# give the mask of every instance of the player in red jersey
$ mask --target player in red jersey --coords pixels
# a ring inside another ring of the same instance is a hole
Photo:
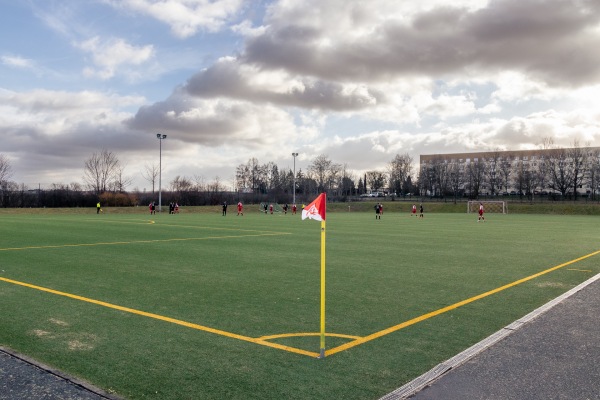
[[[243,205],[241,201],[240,200],[237,204],[237,209],[238,213],[237,214],[238,216],[241,215],[243,216]]]
[[[411,216],[414,216],[412,215],[416,216],[417,209],[416,204],[413,204],[412,207]]]
[[[485,222],[484,213],[484,207],[482,203],[480,203],[479,207],[479,209],[478,214],[479,212],[478,222],[481,221]]]

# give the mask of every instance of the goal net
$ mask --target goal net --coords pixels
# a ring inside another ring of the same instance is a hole
[[[505,201],[468,201],[468,206],[467,213],[478,213],[479,209],[479,205],[482,204],[484,208],[485,213],[498,213],[507,214],[508,212],[507,206]]]

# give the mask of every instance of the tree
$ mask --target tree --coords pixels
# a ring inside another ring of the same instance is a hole
[[[100,194],[106,191],[109,185],[114,178],[119,169],[119,161],[115,154],[105,149],[98,153],[94,153],[89,159],[85,161],[84,174],[83,179],[96,194]]]
[[[383,172],[374,170],[375,171],[370,171],[366,172],[366,181],[372,192],[374,191],[378,191],[384,187],[386,179],[385,180],[385,175]]]
[[[121,193],[125,192],[127,187],[133,182],[133,179],[124,175],[124,166],[116,165],[115,171],[113,180],[111,184],[113,191]]]
[[[560,148],[550,150],[545,160],[548,173],[548,186],[552,189],[561,193],[563,199],[566,194],[573,186],[573,181],[572,170],[569,166],[567,150]]]
[[[2,154],[0,154],[0,183],[7,181],[12,175],[12,166],[8,157]]]
[[[153,165],[145,165],[144,169],[142,172],[142,177],[152,185],[152,193],[154,194],[155,190],[155,186],[157,179],[158,179],[160,170],[159,169],[159,165],[155,164],[151,164]]]
[[[485,162],[481,159],[476,159],[470,163],[467,167],[467,171],[469,183],[470,194],[472,198],[478,198],[479,196],[481,187],[484,180],[485,175],[486,171],[486,166]]]
[[[488,185],[492,196],[496,195],[496,190],[498,187],[498,181],[500,162],[500,155],[499,150],[494,150],[494,151],[488,161],[487,176]]]
[[[448,190],[449,182],[448,164],[440,157],[439,159],[434,160],[433,170],[435,186],[437,187],[438,194],[443,197]]]
[[[591,198],[595,201],[597,191],[600,186],[600,153],[597,149],[589,152],[587,160],[588,162],[587,169],[587,183],[591,189]]]
[[[572,170],[572,179],[573,197],[576,201],[578,193],[577,189],[582,186],[585,176],[585,171],[587,164],[587,160],[588,152],[583,148],[579,147],[579,141],[575,140],[572,148],[567,151],[567,155],[571,162],[570,166]]]
[[[401,155],[397,154],[392,161],[388,164],[389,186],[391,191],[399,195],[403,193],[406,182],[412,173],[412,169],[413,159],[407,154]]]
[[[503,157],[499,164],[499,170],[497,171],[498,185],[500,187],[504,187],[504,191],[508,193],[508,186],[511,180],[512,170],[513,170],[511,161],[508,157]]]
[[[341,166],[332,162],[326,155],[318,155],[308,167],[308,171],[316,182],[317,186],[317,190],[319,193],[328,189],[330,190],[334,189],[334,183],[341,170]]]
[[[456,203],[459,191],[464,184],[464,174],[459,163],[455,162],[450,164],[448,170],[449,180],[449,184],[453,194],[454,198],[454,202]]]

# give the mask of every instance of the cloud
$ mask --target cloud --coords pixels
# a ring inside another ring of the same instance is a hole
[[[273,103],[282,106],[291,106],[304,108],[341,111],[346,110],[356,110],[373,106],[384,99],[383,92],[371,89],[362,84],[329,82],[305,77],[293,76],[281,70],[275,71],[263,71],[251,65],[239,63],[235,58],[225,58],[220,60],[211,67],[196,74],[186,83],[185,90],[191,95],[202,98],[217,98],[221,97]]]
[[[28,59],[18,56],[2,55],[4,56],[0,56],[0,63],[7,66],[17,68],[26,69],[30,69],[34,67],[34,63],[32,60]]]
[[[519,70],[551,85],[564,86],[578,86],[600,78],[600,53],[588,49],[600,47],[600,3],[593,0],[564,1],[560,0],[497,0],[473,9],[467,9],[460,2],[448,7],[446,2],[429,2],[430,8],[421,9],[406,16],[391,8],[399,2],[393,1],[364,2],[348,1],[321,2],[314,0],[296,3],[284,2],[272,6],[268,17],[268,28],[263,35],[249,39],[243,57],[244,61],[268,69],[283,69],[289,72],[331,80],[358,80],[364,82],[379,82],[409,75],[451,76],[459,74],[464,76],[477,71],[495,72],[505,70]]]
[[[78,48],[92,55],[92,60],[97,68],[93,68],[89,67],[84,70],[84,75],[92,77],[97,77],[104,80],[112,78],[118,73],[118,69],[124,66],[139,66],[149,61],[154,56],[154,49],[153,45],[139,46],[134,46],[119,38],[115,38],[102,41],[98,36],[76,44]]]
[[[167,100],[147,106],[141,107],[134,117],[126,121],[126,125],[132,129],[141,131],[167,133],[175,139],[185,143],[198,144],[211,147],[226,146],[230,147],[259,148],[263,146],[276,146],[287,139],[294,139],[298,131],[291,115],[279,108],[261,105],[255,105],[250,102],[213,99],[207,100],[191,98],[182,91],[176,91]]]
[[[206,30],[210,32],[215,32],[219,30],[234,16],[238,13],[244,4],[242,0],[117,0],[112,0],[107,2],[116,8],[125,8],[135,12],[147,15],[170,26],[173,34],[180,38],[186,38],[195,34],[200,30]]]

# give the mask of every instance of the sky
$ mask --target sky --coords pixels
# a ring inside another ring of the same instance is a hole
[[[13,172],[11,180],[35,188],[52,184],[83,183],[85,160],[105,149],[115,154],[123,164],[125,175],[133,182],[128,189],[151,190],[151,184],[141,176],[145,167],[162,163],[163,188],[177,176],[212,182],[217,179],[228,188],[233,188],[236,167],[254,157],[262,164],[273,161],[281,168],[293,168],[293,153],[297,151],[296,170],[305,170],[318,155],[325,155],[358,176],[368,170],[383,170],[396,155],[409,154],[417,163],[420,154],[535,149],[548,137],[558,146],[585,145],[600,146],[600,1],[592,0],[63,0],[0,0],[0,153],[9,159]],[[157,133],[168,135],[160,146]]]

